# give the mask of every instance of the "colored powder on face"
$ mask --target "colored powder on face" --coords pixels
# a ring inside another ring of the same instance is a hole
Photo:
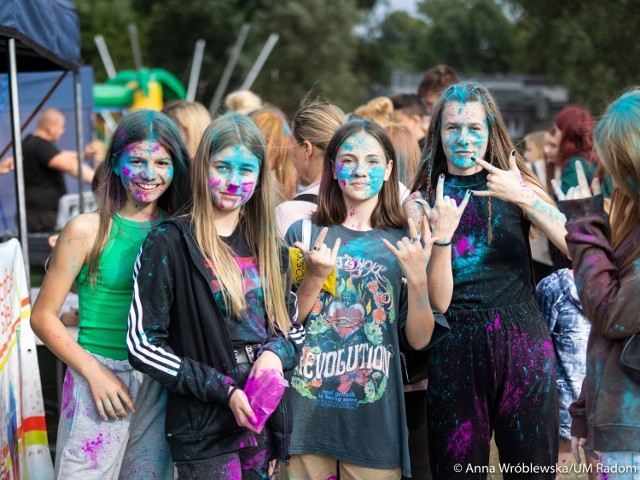
[[[457,459],[466,458],[468,452],[471,446],[472,428],[471,420],[461,424],[455,429],[448,442],[446,448],[446,454],[452,459]]]

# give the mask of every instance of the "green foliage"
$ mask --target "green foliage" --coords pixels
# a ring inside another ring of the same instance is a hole
[[[137,21],[136,16],[130,5],[130,0],[75,0],[79,18],[81,37],[81,54],[83,64],[93,66],[96,82],[106,81],[107,75],[93,38],[98,34],[103,35],[116,70],[129,69],[134,68],[134,63],[129,36],[127,30],[127,24]]]
[[[152,66],[165,68],[182,80],[186,84],[189,79],[195,44],[198,39],[204,39],[206,43],[200,75],[200,94],[197,99],[208,105],[223,71],[231,49],[242,24],[246,18],[246,12],[237,6],[239,2],[231,0],[157,0],[153,2],[135,0],[135,5],[140,9],[140,18],[146,18],[146,28],[144,33],[145,45],[145,62]],[[236,71],[232,81],[237,81],[239,73]]]
[[[636,60],[640,54],[640,44],[636,39],[635,27],[640,21],[640,4],[634,0],[619,0],[611,2],[603,2],[599,0],[572,0],[561,2],[549,0],[510,0],[521,12],[517,23],[522,33],[518,38],[521,67],[526,72],[536,73],[543,72],[549,74],[569,89],[572,101],[581,103],[590,108],[592,112],[599,114],[610,101],[623,90],[638,83],[640,75],[640,65]]]
[[[361,71],[367,72],[369,81],[374,84],[387,85],[390,81],[393,70],[398,69],[410,73],[420,73],[436,63],[437,56],[427,39],[429,27],[422,19],[413,17],[403,11],[396,11],[387,16],[380,24],[370,29],[367,36],[360,40],[358,66]]]
[[[437,63],[445,63],[460,71],[468,74],[479,73],[510,72],[515,50],[514,33],[514,25],[505,15],[504,10],[493,0],[422,0],[419,4],[419,10],[430,19],[430,26],[426,41],[432,45],[438,56]]]
[[[326,98],[347,109],[359,104],[360,75],[353,70],[357,49],[357,41],[353,31],[361,17],[355,0],[332,1],[318,0],[264,0],[263,9],[257,12],[252,20],[251,43],[242,59],[242,65],[247,72],[270,33],[278,33],[280,37],[262,71],[255,82],[253,89],[267,101],[279,107],[290,115],[298,109],[301,99],[310,91]]]

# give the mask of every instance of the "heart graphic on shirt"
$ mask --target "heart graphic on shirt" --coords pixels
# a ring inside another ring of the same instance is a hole
[[[358,302],[349,306],[344,305],[341,301],[333,301],[328,309],[327,322],[340,337],[344,341],[364,325],[365,315],[365,310],[363,305]]]

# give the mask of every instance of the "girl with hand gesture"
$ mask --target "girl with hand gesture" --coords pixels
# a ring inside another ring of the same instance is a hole
[[[502,462],[530,462],[536,465],[556,465],[559,414],[552,405],[557,404],[554,357],[547,326],[539,311],[535,298],[528,238],[531,222],[564,250],[564,219],[536,179],[516,153],[495,101],[486,88],[476,83],[459,83],[446,89],[434,109],[423,160],[412,187],[413,204],[405,207],[413,213],[420,198],[435,206],[426,209],[434,234],[439,237],[430,266],[435,275],[430,275],[430,288],[433,277],[441,278],[440,293],[453,290],[446,316],[452,328],[450,335],[431,350],[427,399],[429,444],[434,478],[467,478],[468,474],[454,471],[455,464],[483,466],[488,465],[491,435],[494,431]],[[445,224],[434,211],[445,210],[448,218]]]
[[[287,232],[286,241],[302,250],[308,270],[297,291],[300,318],[306,321],[306,337],[300,362],[293,374],[291,396],[294,414],[292,457],[286,472],[287,478],[324,478],[340,475],[352,478],[398,478],[409,470],[406,418],[402,407],[403,381],[399,351],[401,340],[418,350],[438,341],[446,331],[441,315],[432,312],[427,285],[427,267],[433,242],[427,221],[422,222],[423,240],[421,244],[415,222],[407,221],[400,206],[394,148],[384,130],[375,123],[363,119],[346,123],[336,131],[326,150],[317,211],[312,216],[310,252],[302,243],[303,220],[294,223]],[[324,279],[336,271],[336,290],[334,294],[321,290]],[[367,438],[367,447],[362,449],[361,438]]]

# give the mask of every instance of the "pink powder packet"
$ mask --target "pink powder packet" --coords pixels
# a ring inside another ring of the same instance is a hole
[[[275,410],[284,394],[285,388],[289,386],[288,382],[285,380],[277,370],[271,369],[262,371],[258,377],[253,377],[249,378],[243,390],[247,397],[255,415],[256,421],[252,423],[259,433],[270,416]]]

